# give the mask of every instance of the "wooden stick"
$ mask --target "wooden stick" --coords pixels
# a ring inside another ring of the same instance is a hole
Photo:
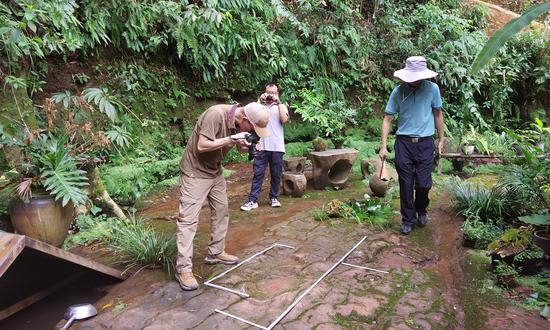
[[[381,160],[381,165],[380,169],[379,178],[382,179],[382,175],[384,168],[385,164],[385,160],[383,160],[382,162]]]

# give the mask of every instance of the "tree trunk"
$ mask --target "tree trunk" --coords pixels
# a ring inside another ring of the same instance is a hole
[[[94,162],[89,162],[86,167],[87,174],[89,182],[89,190],[88,194],[93,203],[98,206],[103,210],[127,222],[129,221],[128,217],[124,214],[123,210],[119,207],[117,203],[113,201],[105,187],[101,179],[99,174],[99,170]]]

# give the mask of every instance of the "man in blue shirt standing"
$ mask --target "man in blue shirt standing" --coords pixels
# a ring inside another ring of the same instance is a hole
[[[428,69],[425,58],[420,56],[413,56],[406,59],[405,68],[395,72],[394,76],[405,82],[393,89],[387,104],[382,125],[381,145],[379,155],[383,162],[387,156],[387,138],[391,127],[391,123],[394,115],[398,115],[398,119],[395,146],[395,164],[399,179],[402,222],[401,233],[407,235],[412,231],[413,225],[417,224],[422,227],[428,223],[427,207],[429,203],[428,193],[432,185],[432,178],[431,173],[434,165],[435,147],[433,136],[436,128],[439,139],[438,149],[441,154],[444,142],[444,129],[441,97],[438,85],[428,80],[438,75],[437,73]]]

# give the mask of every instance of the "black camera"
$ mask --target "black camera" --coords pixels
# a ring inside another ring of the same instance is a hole
[[[274,99],[272,95],[267,95],[265,99],[267,102],[272,102]]]
[[[259,142],[260,138],[255,132],[253,132],[246,136],[245,140],[250,144],[248,147],[248,160],[253,160],[255,156],[256,152],[256,144]]]

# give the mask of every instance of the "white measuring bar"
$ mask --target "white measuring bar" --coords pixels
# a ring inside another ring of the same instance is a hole
[[[224,287],[223,286],[211,283],[212,282],[220,278],[229,272],[235,269],[243,264],[275,247],[285,247],[283,248],[295,249],[292,246],[283,244],[276,243],[271,246],[255,254],[239,263],[211,279],[203,283],[208,286],[234,293],[244,298],[248,298],[249,296],[248,294],[232,289]]]

